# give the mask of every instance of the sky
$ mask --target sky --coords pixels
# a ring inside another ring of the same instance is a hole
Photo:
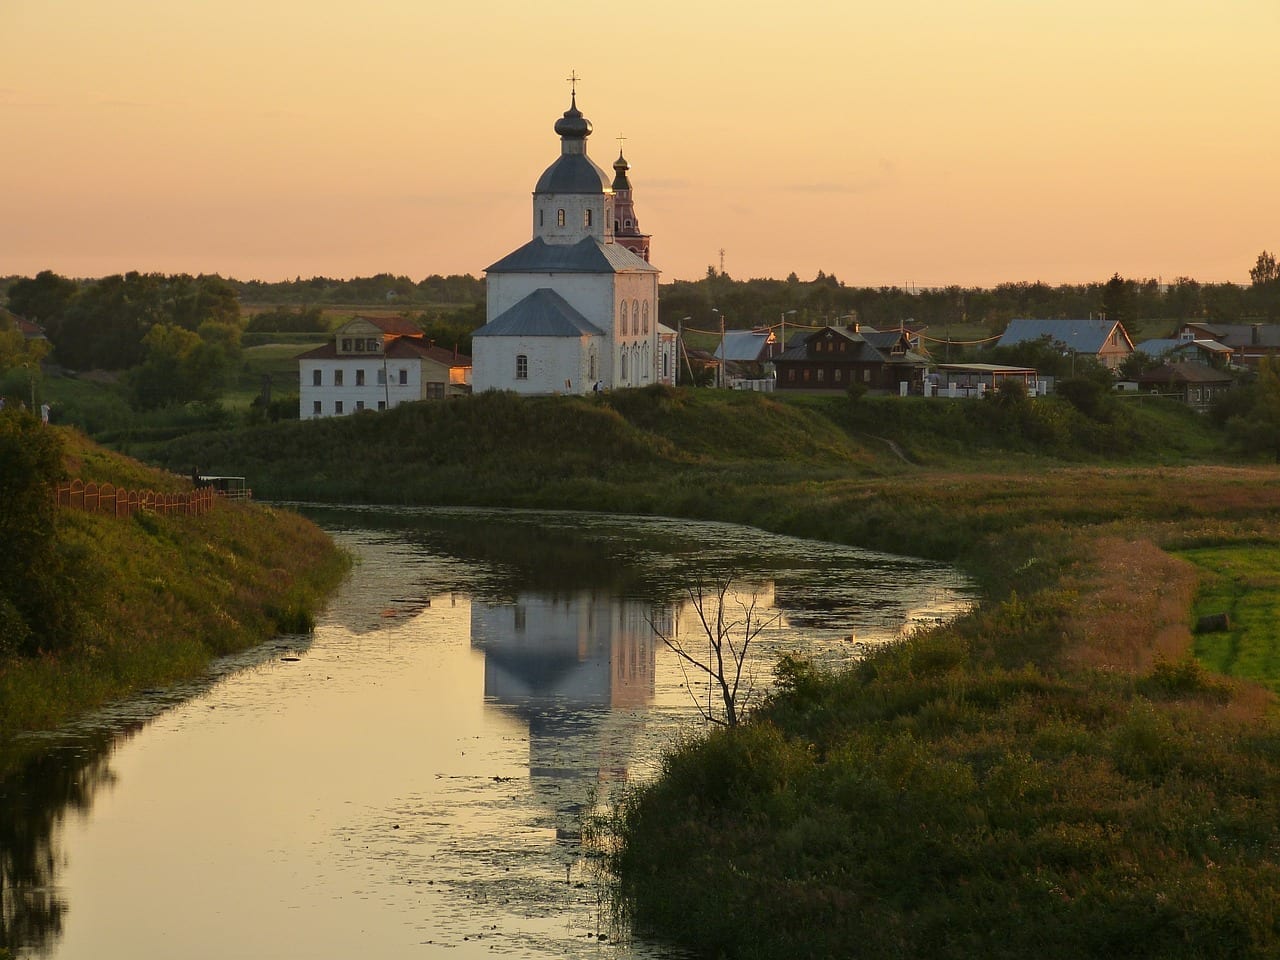
[[[848,285],[987,286],[1003,282],[1083,283],[1121,277],[1246,282],[1259,251],[1280,249],[1280,130],[1276,109],[1280,4],[1273,0],[860,0],[649,0],[643,3],[543,4],[520,0],[215,0],[0,0],[0,274],[95,277],[129,270],[219,274],[243,280],[464,273],[476,275],[532,236],[532,186],[560,151],[553,125],[569,105],[569,74],[577,74],[577,104],[593,125],[588,154],[608,171],[623,136],[638,217],[664,281],[700,279],[711,265],[738,279],[833,274]]]

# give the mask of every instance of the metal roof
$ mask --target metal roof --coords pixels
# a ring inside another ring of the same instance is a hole
[[[485,269],[489,273],[578,273],[661,272],[621,244],[604,242],[592,237],[587,237],[573,244],[550,244],[539,238],[535,238]]]
[[[602,194],[611,190],[609,178],[605,171],[584,154],[563,154],[545,170],[537,182],[534,193],[539,194],[545,193],[560,194]]]
[[[1080,353],[1096,354],[1100,352],[1113,332],[1118,328],[1128,344],[1132,345],[1127,334],[1118,321],[1091,318],[1087,319],[1012,319],[996,346],[1006,347],[1047,337]]]
[[[770,338],[768,332],[758,333],[752,330],[725,331],[723,339],[724,355],[730,362],[754,362],[764,360]],[[721,348],[718,344],[714,353],[715,359],[722,359]]]
[[[605,332],[587,319],[558,293],[548,288],[539,288],[474,332],[472,337],[503,336],[553,337],[577,338],[586,335],[604,336]]]

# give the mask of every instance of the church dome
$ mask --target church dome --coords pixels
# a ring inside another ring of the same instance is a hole
[[[555,124],[555,131],[562,139],[561,156],[544,171],[537,183],[534,193],[583,194],[603,194],[610,190],[609,176],[586,155],[586,141],[592,130],[591,124],[576,107],[576,93],[571,98],[571,106]]]
[[[624,157],[620,149],[619,155],[613,164],[613,168],[615,172],[615,177],[612,184],[612,189],[616,192],[623,190],[630,190],[631,186],[627,174],[630,168],[629,164]]]
[[[555,124],[554,128],[556,133],[564,139],[584,139],[592,133],[592,127],[590,121],[586,119],[576,106],[576,94],[571,97],[571,106]]]

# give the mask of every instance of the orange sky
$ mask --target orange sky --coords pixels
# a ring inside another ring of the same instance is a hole
[[[1277,0],[898,0],[894,2],[670,0],[589,6],[501,0],[436,8],[441,0],[0,0],[1,275],[51,269],[65,275],[96,276],[132,269],[262,278],[480,272],[531,236],[531,187],[560,149],[551,126],[568,105],[568,74],[580,75],[578,104],[595,127],[589,154],[607,169],[624,134],[639,218],[665,280],[698,278],[721,259],[734,278],[833,273],[848,284],[987,285],[1003,281],[1085,282],[1123,275],[1245,282],[1259,250],[1280,248],[1280,128],[1275,124]]]

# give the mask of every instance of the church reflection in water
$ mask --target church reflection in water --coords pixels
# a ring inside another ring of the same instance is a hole
[[[625,599],[592,589],[565,593],[520,592],[513,602],[471,602],[471,647],[484,653],[484,693],[486,700],[528,724],[530,782],[540,803],[552,814],[561,832],[577,829],[579,812],[592,802],[598,786],[626,781],[638,725],[621,719],[652,704],[655,696],[656,646],[662,643],[654,629],[669,633],[674,609],[644,601]]]

